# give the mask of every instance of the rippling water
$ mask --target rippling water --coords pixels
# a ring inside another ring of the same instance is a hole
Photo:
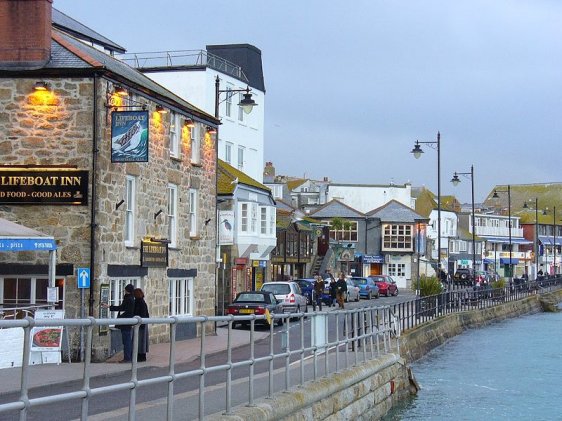
[[[412,365],[413,371],[421,388],[417,396],[395,409],[385,417],[384,421],[407,420],[549,420],[562,420],[562,312],[556,313],[542,313],[499,322],[482,328],[470,330],[452,339]]]

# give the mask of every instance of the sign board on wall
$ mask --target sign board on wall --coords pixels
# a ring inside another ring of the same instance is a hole
[[[219,213],[219,224],[218,228],[219,242],[220,245],[234,245],[234,210],[220,210]]]
[[[25,168],[19,167],[0,167],[0,204],[56,205],[88,205],[88,171],[82,171],[74,169],[37,167],[33,168]]]
[[[111,115],[111,159],[113,163],[124,162],[148,162],[149,129],[148,128],[148,111],[114,111]]]
[[[141,267],[162,267],[164,268],[168,266],[168,241],[163,241],[141,240]]]

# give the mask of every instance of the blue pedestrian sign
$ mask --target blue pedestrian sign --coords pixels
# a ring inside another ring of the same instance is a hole
[[[90,268],[78,268],[77,270],[77,274],[78,288],[89,288],[90,286]]]

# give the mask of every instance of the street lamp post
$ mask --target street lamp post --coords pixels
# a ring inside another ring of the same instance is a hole
[[[511,286],[512,278],[512,237],[511,208],[511,202],[510,185],[508,185],[506,190],[497,190],[499,189],[494,190],[493,198],[499,198],[498,193],[507,193],[508,197],[508,216],[509,222],[508,220],[509,240],[509,281]]]
[[[461,181],[457,175],[470,176],[471,184],[471,189],[472,211],[471,219],[472,231],[472,265],[474,276],[475,278],[476,264],[476,252],[475,229],[475,210],[474,187],[474,168],[472,164],[469,172],[455,172],[453,177],[451,181],[454,186],[457,186]]]
[[[257,105],[252,98],[251,90],[248,85],[245,89],[232,89],[220,90],[220,79],[218,74],[215,79],[215,90],[214,115],[217,120],[220,120],[219,112],[220,100],[220,96],[222,93],[226,93],[227,98],[222,101],[223,102],[231,97],[232,93],[237,92],[244,92],[244,98],[237,104],[243,109],[244,113],[249,114],[252,110]],[[221,247],[219,241],[219,224],[218,179],[218,175],[216,175],[215,186],[216,225],[215,248],[216,261],[215,278],[215,303],[218,303],[218,280],[219,264],[222,260],[220,253],[221,253]],[[215,160],[216,168],[218,171],[218,150],[219,138],[218,125],[215,134]],[[226,262],[222,262],[223,266],[222,293],[223,297],[225,296],[224,266]],[[222,303],[222,309],[221,314],[224,315],[225,305],[225,299],[223,298]],[[218,316],[218,309],[215,304],[215,312]]]
[[[536,196],[534,200],[535,202],[535,223],[534,244],[535,266],[535,277],[536,279],[537,275],[539,268],[539,244],[538,221],[538,199]],[[523,208],[526,209],[528,208],[527,202],[523,203]]]
[[[424,153],[420,146],[422,144],[432,145],[436,145],[437,157],[437,195],[438,217],[438,254],[437,252],[438,269],[440,269],[441,263],[441,201],[440,168],[440,132],[438,132],[436,141],[421,142],[416,140],[414,147],[411,152],[417,160],[419,159],[422,153]]]

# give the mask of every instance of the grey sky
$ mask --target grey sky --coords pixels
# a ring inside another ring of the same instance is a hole
[[[470,201],[470,180],[465,179],[456,189],[449,182],[454,171],[467,172],[474,163],[476,200],[480,202],[495,184],[562,181],[559,174],[562,103],[561,75],[562,39],[562,2],[553,0],[465,0],[347,1],[292,0],[210,1],[168,0],[158,2],[142,0],[55,0],[53,6],[120,44],[130,52],[202,49],[208,44],[251,43],[262,50],[266,88],[265,161],[273,161],[278,173],[317,178],[327,176],[337,182],[384,183],[410,183],[437,191],[437,154],[426,146],[424,156],[416,161],[410,153],[416,139],[434,142],[438,129],[441,133],[441,174],[442,194],[456,194],[461,201]]]

